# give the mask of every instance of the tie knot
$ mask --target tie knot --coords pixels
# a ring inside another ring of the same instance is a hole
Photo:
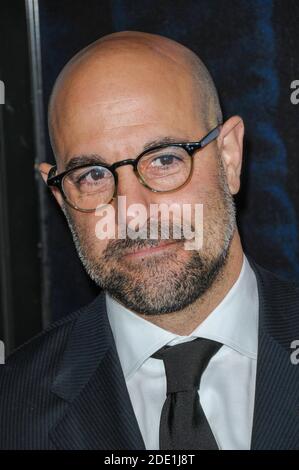
[[[188,391],[199,388],[200,380],[203,373],[212,357],[220,348],[222,344],[215,341],[203,338],[197,338],[197,339],[172,346],[164,346],[151,356],[154,358],[163,360],[166,372],[167,386],[167,394],[172,393]]]

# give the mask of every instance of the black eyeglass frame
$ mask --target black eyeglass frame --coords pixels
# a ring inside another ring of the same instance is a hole
[[[67,170],[57,175],[55,173],[57,169],[56,165],[52,166],[48,174],[47,183],[48,187],[57,187],[60,191],[65,202],[73,208],[82,212],[93,212],[97,209],[83,209],[76,206],[70,201],[68,199],[63,188],[63,179],[70,173],[75,170],[94,166],[106,168],[112,173],[115,183],[114,193],[111,199],[105,204],[109,204],[116,196],[118,181],[118,176],[116,169],[125,165],[132,165],[135,173],[138,179],[143,186],[147,187],[150,191],[155,192],[167,193],[179,190],[189,182],[192,176],[193,170],[193,158],[191,158],[191,166],[190,173],[186,181],[177,188],[169,190],[157,190],[150,187],[144,180],[138,169],[138,162],[145,154],[165,148],[170,146],[183,148],[188,153],[190,157],[194,157],[194,152],[205,147],[219,136],[220,132],[221,124],[214,128],[199,141],[193,142],[165,143],[145,150],[134,159],[126,159],[116,162],[111,165],[107,165],[102,163],[90,163],[82,164]]]

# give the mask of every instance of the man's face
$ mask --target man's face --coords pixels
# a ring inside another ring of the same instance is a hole
[[[195,204],[203,204],[203,244],[201,250],[186,250],[182,239],[159,248],[161,240],[139,239],[98,239],[95,229],[99,218],[95,213],[84,213],[73,209],[59,199],[69,223],[79,255],[88,273],[95,282],[127,307],[139,313],[150,315],[166,313],[181,310],[202,296],[220,274],[226,261],[235,226],[234,206],[220,157],[218,145],[216,141],[194,154],[194,168],[192,178],[184,187],[169,193],[155,193],[140,184],[130,165],[118,168],[118,196],[126,196],[126,205],[141,203],[150,214],[150,204],[191,204],[191,225],[195,227],[194,212]],[[78,156],[100,155],[109,164],[128,158],[135,158],[148,142],[157,141],[169,136],[179,141],[198,141],[211,130],[205,127],[201,108],[188,71],[179,63],[163,56],[144,51],[139,53],[137,48],[134,55],[126,50],[115,49],[112,53],[103,53],[99,59],[87,58],[80,70],[79,66],[68,83],[57,95],[54,116],[55,147],[58,160],[58,173],[62,172],[71,159]],[[116,234],[117,224],[118,202],[117,198],[111,202],[116,214]],[[127,225],[135,214],[131,214],[126,220]]]

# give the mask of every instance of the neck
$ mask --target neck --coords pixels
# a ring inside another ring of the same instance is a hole
[[[183,310],[161,315],[150,315],[146,316],[147,320],[158,326],[175,334],[182,335],[188,335],[207,318],[210,313],[215,309],[227,294],[238,278],[242,267],[243,259],[243,252],[239,235],[236,229],[231,244],[227,261],[223,269],[208,291],[202,297],[198,299],[192,304]]]

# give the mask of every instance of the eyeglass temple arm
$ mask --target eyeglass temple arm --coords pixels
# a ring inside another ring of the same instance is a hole
[[[219,136],[220,132],[220,125],[218,125],[218,126],[211,130],[201,141],[201,148],[205,147],[207,145],[211,142],[216,138]]]
[[[49,171],[47,180],[47,184],[49,183],[50,179],[54,177],[57,169],[57,167],[55,164],[54,167],[53,165]]]

